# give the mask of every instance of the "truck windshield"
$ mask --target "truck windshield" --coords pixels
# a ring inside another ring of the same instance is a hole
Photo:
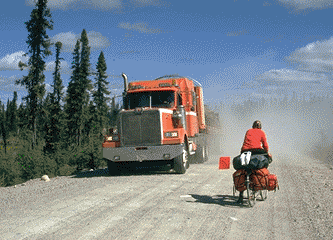
[[[151,107],[166,108],[170,108],[174,106],[175,98],[175,92],[173,91],[150,91],[152,92],[147,92],[129,93],[126,97],[126,103],[125,108],[128,109],[134,109],[138,107]]]

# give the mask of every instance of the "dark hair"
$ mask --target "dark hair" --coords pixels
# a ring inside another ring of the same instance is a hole
[[[255,120],[257,121],[254,121],[252,128],[254,128],[261,129],[262,127],[261,122],[259,120]]]

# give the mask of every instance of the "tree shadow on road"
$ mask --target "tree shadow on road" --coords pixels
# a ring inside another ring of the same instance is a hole
[[[247,207],[247,205],[245,204],[241,204],[237,203],[238,197],[239,196],[227,195],[213,195],[215,196],[202,195],[190,194],[190,196],[196,200],[194,201],[186,201],[189,202],[196,203],[213,204],[217,204],[222,206],[233,207]]]

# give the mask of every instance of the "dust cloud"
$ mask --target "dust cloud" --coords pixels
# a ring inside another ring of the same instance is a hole
[[[333,117],[333,98],[315,97],[308,99],[299,99],[294,96],[291,98],[264,100],[249,100],[242,102],[221,103],[214,107],[213,111],[219,114],[221,128],[214,131],[209,140],[210,154],[215,156],[210,159],[218,161],[215,155],[235,157],[239,154],[247,130],[252,127],[252,123],[256,120],[262,121],[262,128],[266,133],[270,151],[273,156],[278,157],[281,153],[289,155],[300,154],[305,156],[319,159],[324,162],[333,165],[332,159],[333,153],[332,147],[333,145],[333,133],[332,129]]]

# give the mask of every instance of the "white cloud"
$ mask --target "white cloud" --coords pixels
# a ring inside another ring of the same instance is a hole
[[[297,49],[285,58],[286,61],[292,69],[273,69],[256,76],[254,79],[245,83],[242,88],[246,89],[250,88],[261,94],[279,94],[277,95],[289,94],[292,92],[298,93],[302,95],[312,94],[314,95],[327,94],[331,95],[333,91],[333,38],[328,39],[330,40],[313,42],[301,48]]]
[[[72,71],[70,67],[66,61],[61,61],[60,64],[60,74],[68,74],[68,75],[72,74]],[[55,61],[51,62],[46,63],[46,68],[45,70],[49,72],[52,72],[52,74],[55,70]]]
[[[44,97],[46,97],[48,93],[49,93],[53,92],[53,88],[52,88],[51,84],[47,83],[43,83],[45,84],[45,93]]]
[[[5,58],[0,59],[0,71],[13,70],[20,70],[17,64],[21,61],[25,63],[27,63],[29,58],[28,56],[23,56],[24,52],[23,51],[19,51],[9,55],[9,54],[4,57]],[[60,73],[65,74],[71,74],[71,70],[67,62],[65,61],[61,61],[61,65]],[[55,66],[55,62],[49,62],[45,64],[46,68],[45,70],[49,72],[54,72]]]
[[[132,24],[128,22],[122,22],[118,24],[118,28],[122,28],[122,29],[138,31],[141,33],[152,34],[156,33],[160,33],[164,32],[163,30],[156,28],[147,28],[148,24],[143,22],[135,23]]]
[[[25,63],[27,63],[27,62],[29,58],[28,56],[23,56],[23,54],[26,54],[22,51],[18,51],[20,52],[16,52],[9,55],[6,55],[4,58],[0,59],[0,71],[9,70],[19,70],[18,63],[21,61]]]
[[[19,92],[20,91],[27,92],[26,88],[23,86],[19,85],[15,85],[15,81],[20,79],[22,77],[19,77],[15,75],[9,77],[5,76],[0,76],[0,87],[1,91],[7,92],[11,92],[11,93],[15,91]]]
[[[329,80],[327,76],[324,74],[309,72],[287,69],[281,69],[277,70],[273,69],[262,74],[256,76],[255,79],[258,83],[266,85],[282,85],[299,84],[303,84],[307,82],[317,83]]]
[[[169,6],[170,4],[170,3],[158,0],[132,0],[129,2],[135,6],[133,7],[137,7],[152,6],[159,6],[157,7],[165,6]]]
[[[318,9],[329,8],[333,7],[333,0],[279,0],[279,2],[283,4],[287,7],[289,8],[291,7],[295,9],[296,10],[315,9]]]
[[[329,40],[321,41],[314,42],[307,45],[294,51],[290,56],[286,57],[286,62],[291,66],[296,69],[304,71],[318,72],[331,73],[333,72],[333,36]]]
[[[280,96],[294,92],[303,95],[313,94],[317,95],[330,93],[333,89],[333,82],[328,74],[301,71],[288,69],[281,69],[277,70],[273,70],[267,71],[262,74],[256,76],[254,80],[246,83],[241,87],[246,89],[250,88],[255,89],[256,93],[264,95],[270,94],[273,95],[280,95]]]
[[[90,0],[85,2],[89,3],[87,4],[91,3],[91,4],[94,8],[105,9],[119,8],[121,5],[121,1],[119,0]]]
[[[14,75],[9,77],[5,76],[0,76],[0,88],[2,92],[8,92],[13,93],[14,91],[27,93],[27,90],[25,86],[15,84],[15,81],[18,80],[22,78],[22,76],[18,76]],[[46,95],[48,92],[52,92],[52,88],[51,84],[47,83],[45,83]]]
[[[75,9],[73,10],[82,9],[98,9],[103,11],[106,10],[114,10],[118,11],[123,9],[125,7],[132,8],[151,6],[155,6],[159,7],[164,6],[169,6],[170,3],[159,0],[130,0],[124,4],[122,0],[48,0],[48,7],[52,10],[64,10]],[[25,0],[27,6],[34,7],[37,0]]]
[[[121,7],[121,1],[119,0],[48,0],[48,6],[51,10],[62,9],[60,10],[77,9],[98,9],[105,10],[116,9]],[[35,1],[37,0],[26,0],[26,4],[29,6],[34,7],[35,5]]]
[[[275,99],[280,99],[280,100],[284,98],[284,95],[282,95],[275,93],[261,93],[253,92],[246,96],[251,99],[255,98],[253,99],[261,99],[263,98],[267,100],[270,99],[270,100]]]
[[[89,42],[89,46],[91,46],[92,50],[93,51],[103,49],[107,47],[111,44],[107,38],[103,36],[100,32],[92,31],[91,31],[87,33]]]
[[[78,39],[80,39],[81,35],[82,34],[76,34],[72,32],[64,32],[56,35],[51,38],[51,42],[54,43],[58,42],[58,41],[63,43],[61,51],[64,52],[73,52],[75,46]],[[87,34],[89,42],[89,46],[91,47],[91,52],[101,50],[111,45],[110,41],[99,32],[93,31],[88,31]]]
[[[60,33],[54,36],[50,39],[52,43],[61,42],[62,44],[61,52],[72,52],[77,41],[80,37],[80,35],[79,34],[75,34],[72,32],[67,32],[65,33]]]

